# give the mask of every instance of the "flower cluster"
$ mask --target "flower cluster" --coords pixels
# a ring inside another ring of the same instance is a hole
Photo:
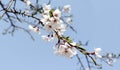
[[[40,21],[41,21],[43,25],[43,29],[48,33],[47,35],[43,35],[42,38],[44,40],[49,42],[55,40],[53,39],[58,38],[58,40],[61,39],[57,37],[62,37],[67,28],[66,22],[68,25],[69,24],[72,22],[72,18],[69,16],[64,19],[63,19],[62,15],[63,13],[70,14],[71,9],[70,5],[65,5],[62,9],[61,11],[60,8],[55,8],[57,9],[51,8],[51,5],[44,4],[42,8],[42,11]],[[71,41],[70,45],[71,44],[70,46],[67,42],[61,42],[61,41],[54,47],[55,51],[55,54],[60,55],[67,56],[65,57],[70,57],[70,58],[77,54],[77,53],[74,47],[72,46],[74,45]],[[29,29],[34,32],[39,33],[40,33],[40,31],[39,27],[35,26],[29,25]],[[66,21],[65,20],[66,18]]]
[[[44,26],[43,27],[47,31],[48,35],[47,36],[46,35],[41,37],[45,40],[51,41],[51,40],[48,40],[48,39],[51,39],[51,38],[54,39],[54,38],[52,38],[53,36],[54,35],[55,38],[55,35],[54,34],[55,34],[56,31],[58,35],[62,36],[66,30],[67,28],[66,22],[68,24],[72,22],[72,20],[71,17],[69,16],[66,18],[66,21],[64,21],[65,19],[62,18],[62,15],[63,13],[67,13],[70,14],[71,8],[70,5],[66,5],[62,8],[62,10],[60,10],[59,8],[53,9],[53,8],[51,8],[51,5],[47,5],[47,4],[45,4],[43,5],[42,10],[43,12],[41,13],[41,17],[40,20],[43,23]],[[34,29],[30,31],[37,32],[38,33],[38,31],[36,31]],[[48,39],[46,39],[47,37]],[[26,2],[26,0],[25,1]],[[30,28],[31,29],[31,28]]]
[[[41,36],[43,40],[47,41],[48,42],[52,41],[57,38],[58,39],[58,43],[54,46],[54,51],[55,49],[54,53],[61,56],[65,56],[69,58],[71,58],[77,54],[77,52],[75,46],[77,45],[75,41],[74,43],[69,37],[65,37],[64,34],[64,33],[67,29],[67,25],[64,23],[70,24],[72,22],[72,18],[71,17],[67,17],[65,22],[62,16],[63,12],[64,13],[70,14],[71,9],[70,5],[65,5],[62,9],[61,11],[60,8],[55,8],[57,9],[52,8],[51,5],[44,4],[42,8],[42,11],[40,21],[41,21],[43,25],[43,29],[47,32],[47,35],[43,35]],[[29,29],[34,32],[40,34],[40,30],[38,26],[35,26],[29,25]],[[101,48],[96,48],[94,52],[94,53],[98,58],[102,58],[103,57],[99,54],[101,50]],[[26,5],[27,3],[27,1],[29,0],[25,0]]]
[[[100,68],[101,68],[101,65],[97,64],[96,59],[99,59],[105,62],[110,65],[115,62],[117,58],[120,58],[120,53],[119,55],[111,54],[108,53],[104,56],[103,56],[100,54],[101,50],[101,48],[95,48],[93,52],[89,52],[82,46],[87,46],[88,42],[87,42],[84,44],[83,44],[79,41],[78,43],[73,41],[69,36],[65,36],[65,32],[67,31],[67,28],[71,28],[72,30],[76,32],[72,26],[70,25],[72,22],[71,7],[70,5],[66,5],[62,7],[54,8],[51,7],[50,2],[50,0],[48,4],[39,5],[39,0],[36,0],[36,4],[30,2],[32,1],[28,0],[20,0],[23,2],[28,6],[27,9],[21,10],[17,10],[17,8],[15,8],[17,0],[10,0],[10,3],[8,3],[8,7],[4,6],[4,5],[1,0],[0,3],[0,5],[2,9],[1,11],[4,11],[3,15],[0,17],[3,18],[6,13],[7,16],[5,17],[7,17],[11,24],[11,25],[8,29],[7,28],[3,34],[10,33],[13,35],[13,32],[18,28],[23,30],[29,34],[34,41],[34,39],[32,35],[31,35],[30,31],[39,34],[41,34],[42,30],[40,29],[43,29],[44,30],[46,34],[41,36],[42,39],[48,42],[55,41],[57,41],[53,48],[55,54],[60,56],[64,56],[68,58],[72,58],[72,57],[76,56],[76,57],[81,65],[81,67],[85,70],[84,66],[79,56],[77,51],[78,51],[84,55],[85,55],[86,60],[88,64],[88,66],[87,70],[91,70],[91,64],[94,64]],[[31,25],[28,25],[29,30],[28,31],[25,27],[17,26],[17,24],[14,24],[14,19],[12,18],[15,18],[15,21],[19,21],[20,23],[22,22],[26,22]],[[33,19],[33,24],[25,19],[21,19],[21,15],[23,17],[28,17]],[[6,21],[8,22],[5,18],[4,21]],[[8,30],[10,29],[11,31]],[[96,57],[93,56],[95,55]],[[12,30],[11,28],[12,26]],[[14,15],[11,15],[12,14]]]
[[[73,56],[77,54],[77,53],[74,47],[71,46],[67,43],[63,43],[65,44],[60,44],[55,46],[54,48],[55,50],[55,54],[62,56],[69,57],[67,58],[72,58]]]
[[[58,33],[58,35],[63,35],[66,30],[67,27],[66,26],[63,20],[64,19],[60,19],[62,18],[62,12],[63,14],[62,10],[61,12],[59,8],[55,9],[53,9],[52,10],[51,5],[45,5],[47,4],[43,5],[43,11],[41,21],[42,21],[44,25],[44,29],[49,33],[54,33],[54,31]],[[70,17],[66,19],[68,20],[66,22],[70,23],[72,19]],[[66,9],[66,5],[63,9],[64,10]],[[71,11],[69,9],[67,11]],[[67,6],[67,8],[68,8],[68,7]],[[69,8],[70,8],[70,7],[69,6]],[[65,12],[65,11],[64,11],[64,12]]]

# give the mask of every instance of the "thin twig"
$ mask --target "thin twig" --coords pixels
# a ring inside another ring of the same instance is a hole
[[[85,68],[81,60],[78,55],[78,53],[76,56],[80,64],[83,69],[84,70],[85,70]]]
[[[1,18],[5,15],[7,11],[11,6],[13,2],[13,0],[10,0],[7,7],[4,11],[5,11],[0,17]],[[1,1],[0,2],[2,5]]]
[[[89,70],[91,70],[90,62],[89,61],[87,55],[85,55],[85,59],[86,58]]]

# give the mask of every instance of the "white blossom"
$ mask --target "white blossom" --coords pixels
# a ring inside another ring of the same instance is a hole
[[[51,24],[53,23],[47,22],[46,23],[44,26],[44,28],[47,32],[51,33],[49,32],[53,32],[54,28],[55,29],[54,25]]]
[[[22,0],[29,6],[31,3],[31,1],[29,0]]]
[[[31,25],[28,26],[30,30],[36,33],[40,34],[40,30],[39,27],[34,27]]]
[[[57,19],[53,17],[50,18],[51,23],[55,24],[55,25],[62,22],[61,21],[60,19]]]
[[[45,19],[47,19],[51,17],[47,14],[44,14],[43,12],[42,17]]]
[[[66,25],[61,23],[62,24],[58,24],[56,27],[56,31],[57,31],[59,35],[63,35],[66,30]]]
[[[51,22],[50,17],[49,15],[42,15],[43,19],[42,17],[41,20],[43,23],[44,24],[48,23],[49,22],[50,23]]]
[[[87,69],[86,67],[86,70],[90,70],[89,66]]]
[[[93,49],[95,50],[95,54],[98,58],[102,58],[101,54],[100,56],[101,48],[95,48],[97,49]]]
[[[48,20],[44,20],[42,19],[43,22],[45,22],[44,28],[46,31],[50,33],[51,32],[52,32],[56,31],[59,35],[63,35],[66,30],[66,25],[62,23],[64,22],[61,20],[59,20],[53,17],[49,18]]]
[[[69,5],[65,5],[63,8],[63,12],[65,12],[70,13],[71,9],[71,6]]]
[[[68,52],[69,56],[67,57],[72,57],[77,54],[76,50],[72,47],[73,48],[68,48]]]
[[[51,9],[51,5],[47,5],[45,4],[44,3],[43,8],[44,13],[49,14],[49,12]]]
[[[70,43],[71,45],[76,46],[77,43],[75,42]]]
[[[69,25],[72,21],[72,20],[70,17],[66,19],[66,21]]]
[[[61,11],[58,9],[56,9],[53,13],[53,17],[57,19],[60,19],[61,15]]]
[[[42,18],[40,20],[44,25],[46,23],[46,19]]]
[[[71,58],[77,54],[76,49],[75,51],[74,47],[71,47],[71,48],[66,45],[60,45],[59,47],[55,47],[55,54],[57,55],[64,56],[70,58]]]
[[[43,34],[42,39],[48,42],[55,40],[54,39],[54,37],[49,37],[45,35],[44,36]]]
[[[25,13],[26,15],[30,15],[30,11],[29,10],[25,10]]]
[[[116,59],[110,59],[112,60],[108,59],[105,61],[110,65],[112,65],[115,61],[116,63]]]
[[[116,63],[116,59],[109,58],[111,59],[107,59],[106,62],[110,65],[112,65],[115,61]]]

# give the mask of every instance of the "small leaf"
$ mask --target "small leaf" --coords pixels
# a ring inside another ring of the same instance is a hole
[[[53,17],[53,14],[54,10],[52,8],[49,12],[50,17]]]
[[[65,38],[67,42],[72,43],[73,42],[68,35],[66,38]]]

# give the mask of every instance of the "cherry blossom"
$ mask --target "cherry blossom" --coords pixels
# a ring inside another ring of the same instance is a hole
[[[43,34],[42,39],[48,42],[55,40],[54,39],[54,37],[51,37],[44,35]]]
[[[102,58],[101,54],[100,56],[101,48],[95,48],[94,51],[95,49],[95,54],[98,58]]]
[[[70,13],[71,9],[71,6],[69,5],[65,5],[63,8],[63,12],[65,12]]]
[[[31,1],[29,0],[23,0],[23,2],[24,2],[29,6],[31,3]]]
[[[40,34],[40,30],[39,27],[34,27],[31,25],[28,26],[31,31],[36,33]]]
[[[54,18],[59,19],[61,16],[61,11],[58,9],[56,9],[53,13]]]
[[[44,3],[43,8],[44,13],[49,14],[49,12],[51,9],[51,5],[47,5],[45,4]]]
[[[70,28],[74,31],[75,31],[73,27],[69,24],[72,23],[71,13],[71,5],[66,5],[62,7],[64,8],[58,7],[56,7],[52,8],[50,2],[51,4],[51,0],[49,0],[49,2],[50,3],[46,4],[39,5],[39,0],[36,0],[36,3],[31,3],[31,1],[29,0],[20,0],[28,6],[30,6],[26,8],[28,9],[20,9],[18,10],[16,6],[17,4],[16,5],[17,0],[10,0],[10,3],[8,3],[8,6],[2,3],[2,1],[0,1],[1,9],[2,12],[0,13],[4,13],[1,15],[1,19],[3,18],[4,20],[5,21],[7,21],[7,23],[11,23],[9,28],[5,30],[6,31],[2,34],[11,33],[13,36],[13,31],[14,33],[16,29],[20,29],[23,30],[29,34],[33,40],[34,40],[31,33],[32,32],[39,34],[43,31],[41,31],[42,28],[44,32],[42,32],[46,34],[45,35],[41,35],[41,38],[46,41],[49,42],[54,41],[56,42],[54,46],[54,52],[56,55],[63,56],[68,58],[72,58],[72,57],[76,56],[79,62],[83,68],[83,70],[85,70],[84,66],[80,58],[77,54],[78,54],[77,52],[78,50],[81,54],[85,55],[88,63],[88,67],[87,70],[91,70],[90,67],[92,62],[96,65],[98,65],[95,59],[97,58],[103,60],[108,64],[110,65],[114,62],[115,62],[114,58],[118,58],[120,57],[120,53],[118,56],[111,54],[104,56],[100,55],[101,49],[102,48],[95,48],[94,51],[90,52],[89,52],[84,48],[82,47],[85,45],[80,42],[78,42],[78,43],[72,40],[69,35],[65,35],[65,32]],[[24,22],[30,24],[32,23],[32,25],[28,25],[29,30],[28,31],[25,27],[21,27],[13,22],[19,21],[20,23]],[[30,22],[26,20],[26,17],[33,19],[31,23],[31,20]],[[96,55],[96,58],[93,56]],[[8,18],[8,20],[5,19],[6,18]],[[85,47],[87,44],[86,42]],[[2,17],[4,17],[5,14],[5,18]],[[90,58],[91,60],[88,59]],[[25,18],[23,18],[24,16]],[[15,17],[15,21],[14,19]],[[10,32],[9,30],[10,28]],[[30,30],[31,32],[29,32]],[[24,19],[21,19],[22,18]]]
[[[66,21],[69,25],[72,21],[72,20],[70,17],[66,19]]]
[[[74,47],[70,47],[66,45],[61,45],[58,47],[53,48],[55,49],[55,52],[53,52],[57,55],[64,56],[70,58],[71,58],[77,54],[77,53]]]

